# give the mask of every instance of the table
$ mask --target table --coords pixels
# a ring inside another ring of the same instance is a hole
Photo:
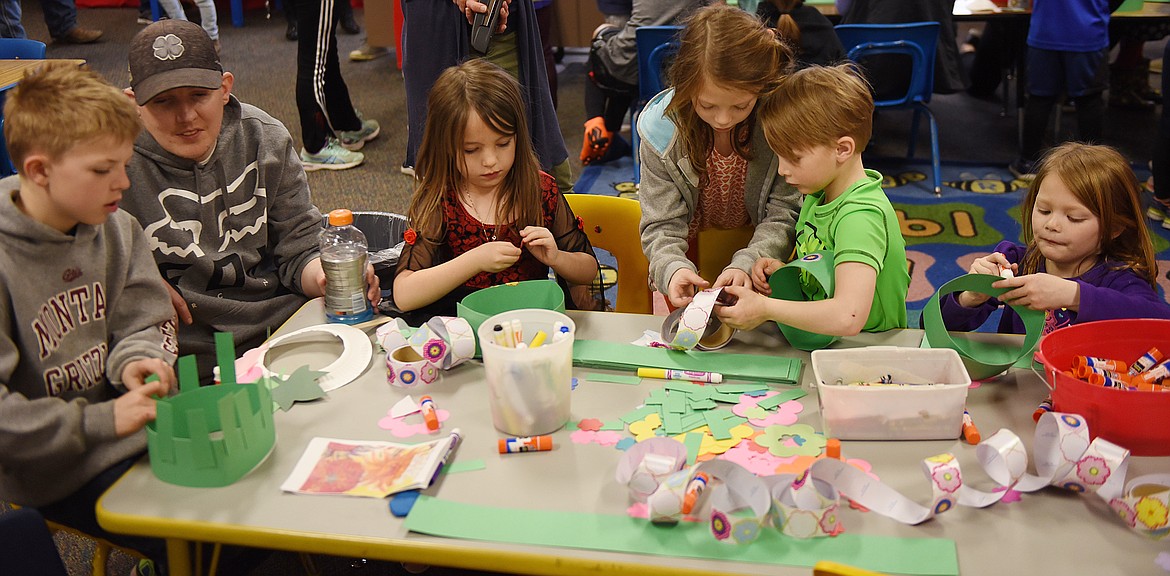
[[[98,503],[97,518],[109,531],[168,538],[172,575],[190,574],[186,540],[262,546],[283,550],[430,563],[511,573],[546,574],[809,574],[808,568],[735,562],[735,547],[728,547],[728,560],[704,560],[439,538],[404,531],[402,520],[391,517],[385,501],[365,498],[284,494],[279,488],[311,438],[392,439],[374,424],[404,393],[385,384],[382,356],[376,355],[372,366],[355,382],[330,393],[328,399],[276,413],[278,436],[274,453],[253,472],[226,488],[202,489],[175,486],[156,480],[145,461],[134,466]],[[955,539],[963,575],[1040,574],[1133,574],[1154,572],[1153,559],[1167,544],[1147,540],[1123,526],[1096,496],[1080,496],[1052,488],[982,510],[960,507],[917,527],[906,526],[880,515],[847,510],[842,514],[847,533]],[[458,426],[466,433],[453,461],[483,459],[487,469],[448,475],[427,491],[442,499],[520,508],[551,508],[581,512],[623,514],[628,503],[625,491],[612,477],[621,452],[594,444],[578,445],[569,441],[569,429],[555,433],[555,451],[499,456],[494,445],[502,435],[491,428],[481,366],[465,363],[426,389],[439,407],[452,413],[443,430]],[[928,486],[918,467],[922,458],[948,451],[956,453],[972,486],[986,490],[992,486],[975,462],[975,448],[957,441],[905,442],[845,442],[841,450],[846,457],[867,459],[884,482],[920,502],[928,498]],[[1033,425],[1030,415],[1047,388],[1032,371],[1017,371],[970,391],[968,405],[985,438],[1003,426],[1015,430],[1030,448]],[[572,417],[612,419],[633,409],[659,381],[645,381],[639,386],[585,382],[573,393]],[[580,337],[627,341],[661,324],[661,316],[571,311]],[[805,360],[801,383],[807,390],[813,380],[807,354],[789,348],[774,327],[736,335],[729,352],[781,354]],[[904,330],[842,339],[835,347],[870,345],[919,346],[922,331]],[[277,368],[332,361],[327,355],[300,347],[273,361]],[[324,321],[321,301],[310,301],[278,333]],[[1129,475],[1170,471],[1170,458],[1131,458]],[[800,421],[821,429],[815,393],[805,397]],[[603,370],[575,368],[577,377]]]

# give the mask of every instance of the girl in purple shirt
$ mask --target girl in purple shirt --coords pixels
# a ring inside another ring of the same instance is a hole
[[[1125,159],[1112,147],[1070,143],[1052,149],[1041,162],[1021,209],[1025,246],[1005,241],[996,246],[995,251],[972,262],[969,273],[999,275],[1003,269],[1011,269],[1013,277],[998,281],[992,287],[1010,289],[997,299],[968,290],[944,296],[941,312],[948,330],[974,330],[1002,303],[1047,312],[1044,333],[1075,323],[1122,318],[1170,318],[1170,306],[1156,291],[1157,266],[1140,204],[1137,180]],[[1025,329],[1017,313],[1005,308],[997,331],[1003,333],[1023,333]]]

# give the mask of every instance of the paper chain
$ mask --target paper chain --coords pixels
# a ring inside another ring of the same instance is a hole
[[[907,524],[919,524],[958,505],[988,507],[1013,492],[1033,492],[1051,485],[1079,492],[1094,492],[1119,514],[1126,526],[1155,540],[1170,534],[1170,474],[1143,475],[1125,483],[1129,451],[1101,438],[1090,441],[1087,425],[1080,415],[1047,412],[1037,424],[1035,442],[1037,475],[1026,474],[1027,454],[1019,437],[1004,428],[978,446],[975,453],[983,469],[1001,488],[986,493],[966,486],[957,460],[950,453],[924,459],[922,470],[931,483],[931,506],[921,506],[876,479],[842,461],[828,458],[816,461],[802,475],[789,474],[758,478],[736,463],[715,460],[665,476],[647,499],[651,521],[673,524],[681,517],[681,503],[688,483],[700,471],[716,479],[705,491],[702,504],[691,515],[708,522],[715,538],[726,542],[745,543],[753,541],[768,522],[787,535],[802,538],[836,535],[842,531],[838,513],[841,494],[868,509]],[[630,495],[648,492],[644,485]],[[749,514],[731,515],[743,509]]]
[[[388,384],[407,388],[434,382],[438,377],[438,371],[452,368],[471,358],[475,349],[475,336],[468,322],[459,317],[435,316],[417,329],[412,328],[401,319],[395,319],[379,328],[375,336],[386,351]]]

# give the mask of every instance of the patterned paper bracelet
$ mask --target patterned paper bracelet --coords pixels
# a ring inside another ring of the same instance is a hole
[[[690,303],[684,308],[677,309],[667,316],[663,324],[661,335],[663,341],[669,342],[671,347],[682,350],[688,350],[696,348],[700,350],[713,350],[725,346],[732,338],[734,330],[724,324],[711,314],[722,292],[722,288],[704,290],[696,294]]]
[[[403,319],[394,319],[377,329],[376,338],[387,352],[388,364],[392,352],[405,346],[411,347],[418,355],[436,368],[446,370],[459,365],[473,356],[475,348],[475,337],[469,323],[461,317],[435,316],[418,329],[410,327]]]
[[[405,388],[410,388],[423,384],[430,384],[438,378],[438,367],[424,359],[412,346],[403,345],[387,353],[387,380],[390,385]]]

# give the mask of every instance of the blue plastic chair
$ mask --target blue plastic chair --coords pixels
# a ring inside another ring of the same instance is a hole
[[[941,197],[941,181],[937,123],[928,106],[933,91],[936,50],[940,26],[938,22],[921,22],[897,24],[841,24],[835,28],[849,59],[865,69],[865,60],[870,57],[884,55],[899,55],[908,56],[911,62],[909,83],[904,94],[874,101],[876,109],[910,109],[914,111],[907,157],[913,159],[920,116],[925,115],[929,121],[931,139],[934,194]]]
[[[0,38],[0,59],[44,59],[46,54],[46,43],[30,39]],[[7,149],[6,142],[3,137],[3,120],[2,111],[5,98],[4,93],[0,91],[0,177],[5,177],[16,173]]]
[[[642,26],[635,29],[635,40],[637,49],[639,96],[631,111],[631,145],[633,149],[634,169],[634,183],[640,183],[639,139],[637,129],[637,122],[641,111],[649,100],[664,89],[667,83],[665,65],[671,56],[677,52],[679,45],[677,37],[681,30],[682,26]]]

